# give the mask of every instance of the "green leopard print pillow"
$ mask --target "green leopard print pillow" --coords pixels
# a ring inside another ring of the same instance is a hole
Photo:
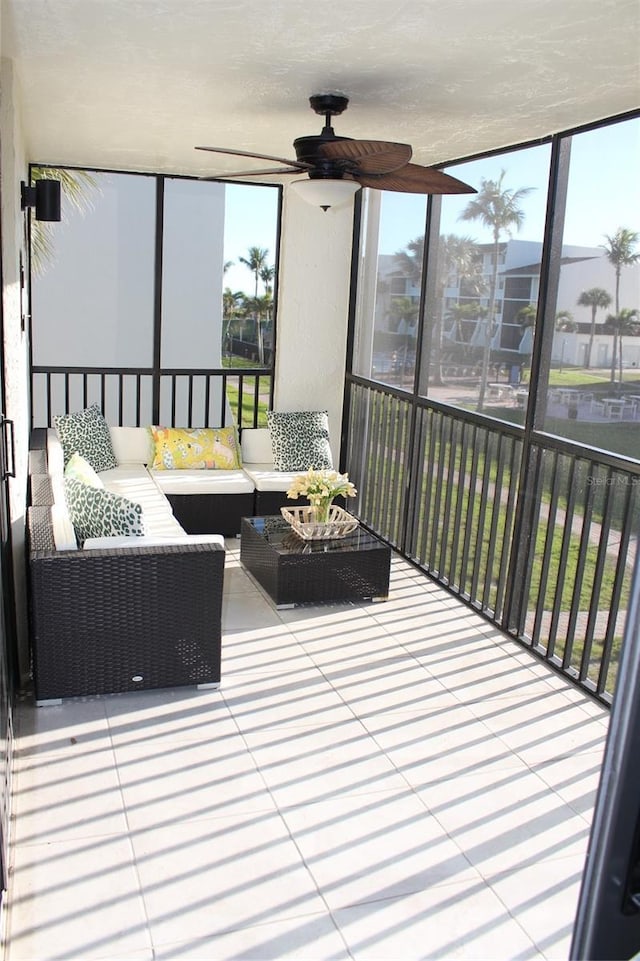
[[[328,413],[323,411],[282,412],[267,411],[267,421],[270,432],[272,451],[275,469],[279,471],[304,471],[311,468],[316,470],[333,468],[332,456],[329,441]]]
[[[53,423],[62,444],[65,466],[76,451],[91,465],[96,472],[112,469],[118,465],[113,449],[109,427],[100,410],[99,405],[95,404],[82,411],[64,415],[54,416]]]
[[[70,477],[65,477],[64,482],[65,497],[70,517],[79,543],[91,537],[130,536],[141,536],[145,534],[145,528],[141,505],[128,500],[105,489],[90,486]]]

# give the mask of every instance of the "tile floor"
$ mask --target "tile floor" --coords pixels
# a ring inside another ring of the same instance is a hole
[[[238,541],[228,543],[224,606],[223,683],[220,691],[177,690],[77,700],[40,710],[25,702],[18,709],[14,863],[7,915],[8,961],[63,959],[131,961],[275,959],[376,959],[566,959],[609,715],[400,559],[393,558],[391,599],[382,604],[329,605],[277,611],[240,566]]]

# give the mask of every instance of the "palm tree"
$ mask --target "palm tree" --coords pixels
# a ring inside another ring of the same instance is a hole
[[[518,350],[520,354],[527,358],[530,366],[531,357],[533,350],[533,344],[537,314],[537,308],[536,304],[529,303],[518,311],[515,318],[521,328],[521,336]]]
[[[525,187],[513,190],[504,187],[505,170],[503,169],[498,180],[489,180],[482,177],[479,192],[467,205],[459,216],[459,220],[478,221],[491,230],[493,241],[488,317],[484,339],[480,386],[477,409],[481,410],[484,405],[489,362],[491,339],[491,328],[495,318],[496,294],[498,271],[498,259],[502,232],[511,237],[513,229],[518,231],[524,222],[525,214],[518,204],[535,188]]]
[[[267,293],[260,296],[246,300],[247,307],[254,313],[255,321],[255,330],[259,364],[264,365],[265,360],[264,353],[264,333],[269,323],[271,310],[273,302],[271,295]]]
[[[395,252],[394,258],[403,275],[417,285],[420,283],[422,272],[424,256],[424,235],[409,241],[406,245],[405,249]]]
[[[486,288],[478,255],[477,243],[473,237],[451,234],[440,235],[436,265],[436,282],[438,309],[436,335],[433,339],[437,346],[435,383],[442,384],[441,365],[443,354],[443,347],[445,304],[445,294],[451,275],[455,275],[455,282],[459,291],[464,286],[465,294],[480,296]]]
[[[614,267],[616,277],[615,300],[615,312],[616,316],[620,315],[619,292],[620,278],[622,267],[632,265],[640,260],[640,252],[636,251],[635,247],[640,241],[640,234],[627,228],[619,227],[613,237],[605,234],[606,244],[601,245],[606,252],[607,258]]]
[[[264,323],[259,332],[259,351],[261,363],[264,363],[264,334],[270,329],[272,322],[273,296],[273,283],[275,275],[275,265],[265,265],[260,269],[260,278],[264,286],[264,296],[262,299],[262,316],[264,316]],[[261,323],[259,313],[258,323]]]
[[[420,236],[408,242],[405,248],[396,252],[394,259],[403,276],[409,280],[414,286],[419,286],[422,274],[424,254],[424,236]],[[396,329],[403,319],[407,327],[417,316],[419,310],[410,297],[396,297],[391,301],[390,308],[391,317],[396,321]],[[402,375],[403,379],[406,366],[408,343],[408,335],[405,333],[402,368]],[[383,284],[381,282],[378,289],[382,291]],[[389,290],[389,285],[385,284],[386,289]]]
[[[274,268],[270,268],[267,263],[268,249],[253,246],[248,248],[248,257],[239,256],[238,260],[253,272],[255,284],[254,289],[254,297],[246,301],[247,308],[254,310],[256,341],[260,363],[264,364],[263,332],[262,328],[261,317],[264,307],[258,294],[258,288],[259,280],[262,279],[266,287],[273,274]],[[263,278],[268,276],[269,280]]]
[[[591,363],[591,358],[596,326],[596,313],[598,309],[605,309],[611,305],[611,298],[609,293],[602,288],[595,287],[582,292],[578,298],[577,305],[591,308],[591,319],[590,336],[585,356],[585,368],[589,370]]]
[[[451,322],[451,329],[448,333],[454,332],[455,336],[453,339],[456,344],[468,344],[470,340],[470,335],[465,336],[464,324],[466,323],[468,328],[472,322],[476,328],[478,321],[486,317],[487,313],[487,308],[477,303],[471,302],[469,303],[460,303],[452,304],[447,310],[446,318]]]
[[[402,337],[402,345],[396,353],[399,363],[401,384],[406,376],[410,341],[413,339],[415,345],[415,324],[420,306],[410,297],[404,297],[395,297],[392,301],[390,307],[391,316],[394,320],[396,333]],[[413,373],[410,364],[409,374]]]
[[[275,274],[275,265],[265,265],[259,270],[259,275],[264,285],[265,294],[270,296],[273,292],[273,282]]]
[[[230,347],[232,336],[234,323],[243,304],[245,297],[244,293],[240,291],[234,292],[229,288],[225,288],[223,294],[223,347],[229,355],[231,352]]]
[[[242,256],[238,257],[239,262],[243,264],[254,273],[255,286],[254,297],[258,298],[258,284],[260,277],[260,273],[265,267],[269,250],[253,246],[248,249],[248,255],[246,258]]]
[[[62,219],[65,220],[65,206],[68,202],[73,208],[82,213],[92,208],[92,193],[100,190],[97,179],[89,172],[84,170],[72,170],[64,168],[34,167],[31,170],[31,177],[34,181],[42,179],[57,180],[61,183],[61,191],[65,202],[62,206]],[[35,274],[41,275],[53,256],[53,225],[48,222],[32,219],[30,231],[31,243],[30,248],[31,264]]]
[[[477,259],[477,248],[475,240],[471,237],[448,234],[440,236],[437,252],[436,270],[437,307],[432,344],[433,356],[434,384],[442,384],[442,365],[445,303],[445,292],[450,274],[456,273],[458,285],[464,281],[476,292],[481,293],[483,282]],[[404,250],[397,251],[395,259],[404,275],[416,285],[420,284],[424,255],[424,235],[409,242]]]
[[[565,309],[563,310],[557,311],[555,319],[555,330],[561,332],[576,332],[577,328],[577,325],[571,312]]]
[[[418,311],[418,304],[409,297],[396,297],[391,301],[390,308],[390,313],[395,322],[395,329],[397,330],[403,320],[404,321],[403,328],[408,328],[414,326]]]
[[[615,383],[616,363],[616,356],[619,355],[619,364],[620,384],[622,384],[623,378],[622,347],[622,336],[625,334],[636,334],[640,325],[638,318],[639,313],[637,309],[622,308],[617,315],[608,315],[605,322],[612,328],[614,341],[611,371],[611,383]],[[618,344],[619,350],[615,351]]]
[[[537,314],[537,308],[535,304],[530,304],[523,307],[516,313],[516,319],[522,328],[534,327]]]

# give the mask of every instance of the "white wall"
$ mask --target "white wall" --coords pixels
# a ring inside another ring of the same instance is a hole
[[[616,282],[615,269],[601,250],[599,257],[562,265],[560,275],[557,310],[567,309],[571,312],[576,322],[590,324],[592,317],[592,309],[586,306],[579,306],[577,302],[582,292],[594,288],[601,288],[611,295],[611,304],[609,308],[599,309],[596,314],[596,325],[604,324],[608,314],[615,314],[615,286]],[[640,264],[622,267],[620,281],[620,308],[640,308]]]
[[[26,179],[25,151],[20,122],[18,86],[11,61],[3,59],[0,66],[0,166],[2,189],[1,219],[2,243],[4,354],[4,384],[6,400],[6,416],[14,422],[16,443],[15,454],[16,477],[9,482],[10,515],[13,546],[17,637],[19,661],[18,668],[23,681],[28,677],[29,665],[26,613],[25,558],[25,540],[24,531],[29,427],[30,423],[28,401],[29,367],[28,337],[22,322],[22,309],[27,310],[27,303],[21,304],[20,253],[23,242],[24,219],[20,207],[20,182]]]
[[[589,334],[558,331],[554,336],[552,354],[552,360],[567,365],[584,366],[585,358],[590,338]],[[603,334],[595,333],[593,345],[591,367],[609,368],[611,363],[613,344],[613,336],[609,334]],[[623,368],[627,369],[640,368],[640,337],[622,336],[622,356]],[[621,341],[618,340],[617,352]],[[619,355],[616,364],[619,366]]]
[[[274,406],[274,410],[328,410],[334,460],[338,464],[343,400],[353,222],[353,203],[326,211],[312,206],[285,188],[282,229]]]

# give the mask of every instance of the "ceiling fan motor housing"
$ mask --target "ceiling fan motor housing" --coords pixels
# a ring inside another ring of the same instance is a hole
[[[340,179],[354,167],[353,163],[346,159],[340,160],[325,158],[319,152],[318,147],[329,141],[349,140],[353,138],[337,137],[331,125],[331,117],[341,115],[347,108],[350,99],[343,95],[333,93],[313,94],[309,99],[310,105],[314,112],[325,117],[325,124],[320,135],[315,135],[297,138],[293,144],[298,161],[310,164],[311,168],[308,172],[310,179]]]
[[[340,179],[355,166],[348,158],[337,160],[322,157],[318,148],[329,141],[334,142],[351,140],[352,138],[336,137],[331,127],[325,127],[322,134],[298,138],[293,143],[298,161],[312,165],[308,173],[310,179],[323,178]]]

